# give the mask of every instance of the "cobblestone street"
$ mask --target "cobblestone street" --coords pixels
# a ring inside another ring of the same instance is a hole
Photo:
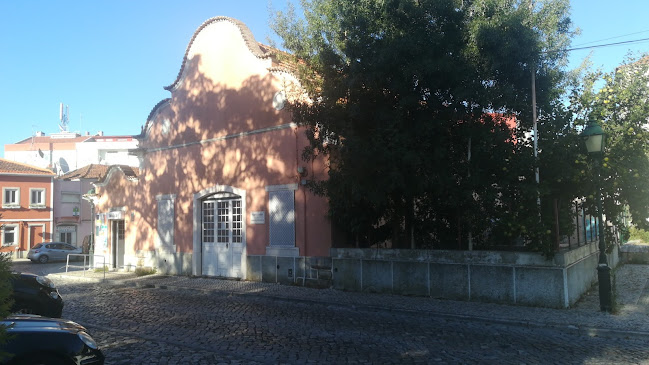
[[[525,327],[458,319],[440,318],[421,314],[364,309],[251,295],[241,295],[187,289],[117,288],[79,282],[56,282],[66,302],[63,316],[87,326],[107,356],[107,364],[204,364],[227,363],[428,363],[451,364],[463,363],[534,364],[630,364],[649,363],[649,348],[646,338],[626,339],[581,336],[554,328]]]

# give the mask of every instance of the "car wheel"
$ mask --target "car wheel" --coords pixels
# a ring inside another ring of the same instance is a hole
[[[49,260],[48,256],[46,255],[41,255],[38,260],[41,264],[44,264],[48,262]]]

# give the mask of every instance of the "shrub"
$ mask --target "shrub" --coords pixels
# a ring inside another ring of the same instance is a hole
[[[639,240],[646,243],[649,243],[649,232],[645,231],[646,230],[639,229],[633,226],[631,226],[630,231],[630,235],[629,239],[632,240]]]
[[[137,276],[142,276],[154,274],[156,273],[156,269],[151,267],[137,267],[135,270],[136,277]]]

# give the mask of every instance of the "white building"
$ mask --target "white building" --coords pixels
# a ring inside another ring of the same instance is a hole
[[[132,136],[104,136],[102,131],[92,136],[87,133],[83,135],[72,132],[66,132],[54,133],[47,136],[42,132],[37,132],[34,136],[13,144],[5,145],[4,159],[29,164],[38,167],[52,169],[58,176],[91,164],[110,165],[117,164],[138,167],[139,163],[137,156],[129,155],[128,151],[137,148],[138,141]]]

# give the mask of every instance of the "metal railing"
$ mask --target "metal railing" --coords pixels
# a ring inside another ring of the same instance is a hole
[[[103,279],[105,280],[107,268],[106,264],[106,260],[105,256],[101,255],[77,254],[68,254],[66,262],[66,273],[68,272],[68,268],[82,268],[84,277],[87,269],[97,267],[93,264],[97,262],[95,258],[100,257],[102,262],[100,267],[102,268],[103,274]],[[83,265],[70,265],[70,257],[73,256],[83,257]],[[93,263],[91,264],[90,260],[91,256],[93,259]]]

